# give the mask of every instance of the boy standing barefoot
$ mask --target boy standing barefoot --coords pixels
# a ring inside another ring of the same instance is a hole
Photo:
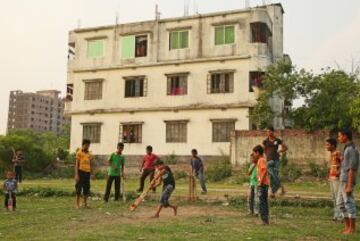
[[[6,210],[15,210],[16,208],[16,193],[18,185],[18,183],[14,176],[16,176],[14,172],[7,172],[6,177],[7,178],[4,183],[3,186],[4,196],[5,194],[4,202],[4,206]],[[13,200],[12,207],[10,207],[8,206],[10,197]]]
[[[164,162],[160,160],[157,160],[155,164],[156,169],[157,169],[161,176],[160,181],[157,186],[159,186],[162,182],[163,184],[163,191],[161,195],[160,203],[157,208],[156,212],[154,216],[155,218],[159,218],[159,215],[163,207],[165,208],[169,207],[173,209],[175,217],[177,214],[177,210],[178,206],[170,205],[169,200],[170,197],[175,188],[175,180],[173,174],[171,170],[168,166],[164,165]]]
[[[250,176],[249,187],[249,193],[248,200],[249,214],[257,216],[259,212],[258,208],[259,204],[258,199],[258,189],[257,172],[257,168],[256,170],[257,165],[257,161],[254,158],[252,153],[250,158],[251,160],[251,164],[248,173],[249,178]]]
[[[198,151],[195,149],[194,148],[191,152],[191,154],[192,156],[190,161],[192,173],[196,176],[195,177],[199,178],[202,190],[201,194],[207,194],[207,190],[205,176],[204,165],[201,159],[198,155]]]
[[[85,208],[88,208],[87,200],[90,193],[90,189],[91,167],[91,161],[92,157],[90,152],[89,150],[91,141],[86,139],[82,141],[82,147],[76,154],[75,173],[75,177],[76,185],[75,183],[76,193],[76,208],[79,209],[80,207],[80,203],[81,195],[83,192],[83,203]]]
[[[258,145],[253,148],[253,150],[252,154],[254,158],[254,161],[257,161],[257,172],[259,199],[259,211],[261,219],[264,225],[268,225],[269,223],[269,214],[268,197],[269,179],[267,171],[267,164],[265,159],[263,155],[264,154],[264,150],[262,146]]]
[[[359,152],[356,147],[352,140],[352,134],[351,130],[343,130],[338,133],[338,138],[341,143],[345,145],[343,156],[343,160],[341,166],[339,191],[337,199],[337,204],[343,214],[345,222],[345,229],[343,230],[343,234],[351,234],[355,233],[356,213],[356,205],[354,196],[354,192],[355,186],[357,182],[357,177],[359,166]]]

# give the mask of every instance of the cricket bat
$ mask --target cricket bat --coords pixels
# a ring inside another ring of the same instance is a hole
[[[121,190],[122,194],[121,192],[122,196],[122,199],[124,203],[126,202],[126,198],[125,187],[125,180],[122,176],[121,178]]]
[[[12,212],[13,210],[13,200],[12,193],[13,192],[9,191],[9,197],[7,205],[8,206],[8,210]]]
[[[156,174],[154,178],[151,182],[149,186],[134,202],[130,207],[130,211],[135,211],[138,206],[142,203],[144,199],[148,194],[151,190],[151,189],[155,187],[158,181],[161,177],[164,174],[165,170],[163,170]]]

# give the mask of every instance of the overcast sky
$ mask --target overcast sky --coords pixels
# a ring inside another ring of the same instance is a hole
[[[162,18],[167,17],[182,16],[184,12],[184,0],[64,0],[59,1],[51,0],[0,0],[0,84],[0,135],[6,132],[9,91],[19,89],[26,91],[34,91],[42,89],[58,89],[65,92],[66,79],[67,43],[68,31],[76,28],[79,22],[84,27],[114,24],[116,13],[118,11],[120,23],[152,19],[155,15],[155,4],[158,3]],[[284,51],[290,55],[295,65],[317,71],[323,67],[330,66],[335,67],[339,65],[343,68],[350,69],[352,58],[360,66],[360,0],[355,0],[280,0],[285,10],[284,27]],[[205,13],[223,10],[240,9],[244,7],[246,0],[196,0],[185,0],[190,2],[190,15],[197,8],[199,13]],[[262,0],[250,0],[252,6],[262,4]],[[266,2],[276,2],[268,0]]]

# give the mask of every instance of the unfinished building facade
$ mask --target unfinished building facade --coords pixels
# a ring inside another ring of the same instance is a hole
[[[143,154],[147,145],[152,145],[155,152],[161,155],[189,155],[191,149],[196,147],[203,156],[215,156],[229,152],[230,132],[235,129],[249,130],[253,127],[248,118],[249,111],[256,103],[255,87],[261,85],[262,70],[267,66],[284,57],[283,48],[283,9],[280,3],[252,8],[183,17],[91,28],[77,29],[69,32],[68,90],[66,112],[72,118],[71,135],[71,151],[80,146],[83,138],[92,139],[92,151],[98,155],[107,155],[113,151],[118,141],[124,141],[127,155],[138,155]],[[281,108],[281,102],[274,104],[274,108]],[[280,121],[275,121],[275,127],[281,127]]]

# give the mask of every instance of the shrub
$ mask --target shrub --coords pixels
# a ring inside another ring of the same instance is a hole
[[[210,181],[216,182],[224,180],[226,178],[230,177],[232,174],[232,169],[229,158],[228,156],[222,155],[219,161],[213,165],[209,167],[206,173],[207,177]]]
[[[64,167],[58,168],[52,171],[49,176],[55,178],[70,178],[74,177],[74,167],[72,166],[68,166]]]
[[[165,160],[165,164],[169,165],[173,165],[177,164],[178,160],[177,159],[177,155],[176,157],[175,153],[173,153],[171,154],[166,156]]]
[[[287,165],[280,168],[280,172],[282,180],[287,181],[293,182],[294,181],[300,177],[303,173],[301,168],[291,163]]]
[[[328,171],[327,168],[312,162],[310,162],[309,165],[309,170],[308,175],[314,177],[320,178],[324,178],[328,175]]]
[[[182,179],[187,177],[189,175],[183,170],[176,170],[175,172],[174,170],[174,175],[175,179]]]

